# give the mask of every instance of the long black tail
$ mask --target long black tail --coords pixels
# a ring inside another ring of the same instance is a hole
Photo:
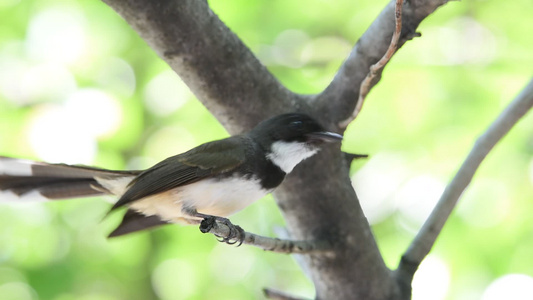
[[[33,201],[56,200],[112,194],[120,197],[126,190],[131,182],[141,171],[115,171],[83,166],[75,166],[63,164],[51,164],[0,156],[0,202],[7,201]],[[146,216],[132,210],[128,209],[121,223],[109,236],[113,237],[170,223],[156,216]]]
[[[108,194],[115,194],[120,195],[125,189],[127,185],[140,171],[114,171],[82,166],[75,166],[63,164],[51,164],[5,157],[0,156],[0,201],[32,201],[55,200],[93,196]]]

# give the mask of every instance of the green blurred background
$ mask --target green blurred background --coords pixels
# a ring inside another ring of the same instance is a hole
[[[176,76],[112,10],[99,1],[23,0],[0,0],[0,154],[52,162],[80,163],[108,168],[142,168],[207,141],[228,135]],[[521,89],[533,74],[533,1],[452,1],[426,20],[419,29],[423,36],[407,43],[386,68],[382,81],[372,91],[359,118],[349,126],[343,146],[344,151],[371,154],[369,161],[356,161],[352,167],[353,181],[387,263],[392,269],[478,136]],[[58,300],[173,299],[261,299],[261,287],[270,287],[313,298],[313,288],[291,257],[244,246],[237,248],[217,243],[214,237],[200,234],[196,227],[167,226],[157,230],[106,240],[106,236],[122,217],[118,213],[102,220],[109,208],[108,199],[95,198],[45,203],[0,203],[0,299],[23,300],[50,299]],[[530,113],[496,148],[483,164],[414,281],[414,299],[525,299],[533,299],[533,117]],[[309,0],[214,0],[209,3],[222,20],[235,31],[281,81],[296,93],[317,93],[326,86],[354,44],[387,1]],[[273,228],[284,223],[270,195],[231,219],[250,231],[274,237]]]

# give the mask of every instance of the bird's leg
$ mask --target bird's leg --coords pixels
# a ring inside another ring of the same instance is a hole
[[[238,247],[243,243],[245,236],[245,232],[240,226],[232,224],[230,220],[226,218],[214,216],[208,216],[202,220],[200,226],[200,230],[204,233],[210,232],[213,227],[218,225],[215,223],[219,222],[223,224],[228,227],[229,233],[224,237],[215,235],[221,239],[217,241],[226,243],[230,245],[237,244]]]
[[[219,236],[219,242],[223,242],[230,245],[237,244],[238,247],[244,242],[245,232],[240,226],[232,224],[230,220],[226,218],[217,216],[209,215],[197,212],[195,209],[185,209],[186,214],[192,217],[199,218],[203,219],[200,224],[200,230],[204,233],[209,232],[213,226],[216,226],[216,222],[222,223],[229,228],[229,234],[225,237]]]

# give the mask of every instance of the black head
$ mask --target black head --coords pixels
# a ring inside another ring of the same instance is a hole
[[[277,141],[305,143],[310,144],[321,144],[325,142],[337,142],[342,140],[342,135],[336,133],[328,132],[315,120],[306,114],[298,113],[288,113],[279,115],[266,120],[258,124],[249,134],[264,142],[272,143]]]

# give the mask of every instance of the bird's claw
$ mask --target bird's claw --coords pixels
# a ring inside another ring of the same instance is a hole
[[[203,219],[200,226],[200,230],[204,233],[209,232],[215,226],[217,221],[222,224],[228,227],[229,231],[228,235],[224,237],[222,236],[216,235],[219,242],[225,243],[229,245],[233,245],[237,244],[237,247],[243,244],[245,236],[245,232],[240,226],[232,224],[230,220],[226,218],[218,217],[214,216],[210,216]]]

